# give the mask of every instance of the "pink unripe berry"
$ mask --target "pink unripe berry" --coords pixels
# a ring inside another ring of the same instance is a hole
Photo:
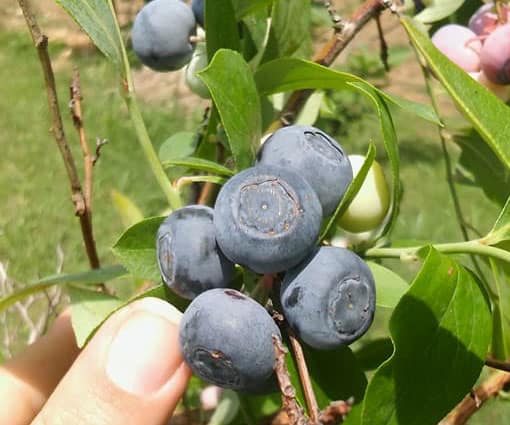
[[[510,84],[510,24],[505,24],[495,29],[486,39],[481,50],[480,59],[481,67],[487,78],[494,83],[502,85]]]
[[[446,56],[452,61],[467,72],[474,72],[480,70],[480,59],[479,54],[482,46],[480,41],[477,37],[475,33],[468,28],[457,24],[450,24],[442,27],[434,33],[432,40],[433,44]]]

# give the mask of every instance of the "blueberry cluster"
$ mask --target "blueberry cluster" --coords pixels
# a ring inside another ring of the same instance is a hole
[[[468,73],[476,80],[485,86],[505,102],[510,98],[510,25],[508,21],[510,17],[510,7],[502,3],[499,17],[494,3],[490,2],[482,6],[472,15],[467,27],[455,24],[448,24],[441,27],[432,37],[432,41],[436,47],[452,61]]]
[[[177,70],[190,62],[196,44],[189,38],[196,33],[196,24],[204,25],[204,0],[193,0],[191,7],[181,0],[152,0],[141,9],[135,19],[132,30],[132,45],[134,51],[142,63],[154,70],[163,72]]]
[[[239,291],[231,289],[235,263],[260,274],[284,273],[280,294],[282,312],[293,331],[306,343],[318,349],[330,349],[352,342],[365,333],[372,321],[375,308],[375,285],[370,270],[362,259],[349,250],[335,247],[316,246],[323,219],[334,211],[353,177],[348,156],[335,140],[315,127],[295,125],[278,130],[264,144],[258,153],[256,165],[240,172],[227,181],[219,192],[214,208],[192,205],[174,211],[160,226],[157,236],[157,257],[163,281],[171,289],[183,297],[193,300],[185,312],[181,322],[180,341],[183,356],[196,375],[217,385],[235,390],[256,393],[274,389],[272,335],[281,336],[277,326],[264,307]]]

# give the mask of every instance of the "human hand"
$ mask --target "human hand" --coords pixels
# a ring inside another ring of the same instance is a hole
[[[61,425],[127,425],[159,425],[167,422],[184,391],[191,373],[181,356],[178,344],[178,324],[180,313],[164,301],[153,298],[147,298],[135,302],[117,312],[103,325],[81,353],[77,348],[68,312],[61,315],[47,334],[30,346],[20,355],[0,366],[0,424],[4,425]]]

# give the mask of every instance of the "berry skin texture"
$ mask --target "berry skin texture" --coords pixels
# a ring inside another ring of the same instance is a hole
[[[477,72],[480,68],[480,58],[481,42],[476,38],[476,34],[468,28],[457,24],[448,24],[436,31],[432,37],[432,43],[447,57],[461,68],[467,72]]]
[[[294,125],[279,129],[265,141],[258,153],[258,164],[274,165],[290,169],[305,178],[317,194],[323,209],[324,216],[328,216],[333,213],[351,181],[353,177],[352,169],[347,156],[339,144],[327,134],[316,128],[311,126]]]
[[[154,70],[163,72],[177,70],[190,61],[195,46],[189,41],[189,37],[195,33],[196,22],[191,8],[185,3],[180,0],[153,0],[145,5],[136,16],[132,30],[132,43],[135,53],[144,64]]]
[[[192,0],[191,6],[196,20],[203,28],[205,24],[205,18],[204,20],[205,12],[205,0]]]
[[[339,221],[339,225],[346,230],[357,233],[372,230],[382,223],[388,211],[390,204],[390,194],[383,170],[379,163],[374,161],[359,191]],[[363,164],[365,157],[361,155],[350,155],[349,157],[355,176],[359,171]]]
[[[157,233],[157,253],[158,265],[164,282],[168,287],[181,296],[188,299],[192,299],[202,292],[214,288],[226,288],[234,276],[234,266],[222,253],[217,246],[213,222],[214,212],[212,208],[198,205],[193,205],[176,210],[169,215],[160,226]]]
[[[332,349],[351,343],[361,337],[372,323],[375,310],[375,286],[372,274],[365,262],[353,252],[343,248],[323,246],[319,248],[297,267],[288,271],[285,275],[281,288],[281,300],[284,315],[290,326],[303,341],[312,347],[319,349]]]
[[[258,273],[274,273],[286,270],[300,262],[313,248],[318,236],[322,219],[322,209],[316,194],[304,178],[289,170],[267,165],[260,165],[242,171],[227,181],[220,191],[216,200],[214,222],[218,245],[227,258]]]
[[[212,289],[196,297],[185,311],[180,323],[179,339],[182,355],[196,376],[221,387],[251,393],[259,393],[271,387],[275,357],[271,335],[276,335],[281,338],[280,331],[266,310],[254,300],[235,290],[229,289]]]
[[[482,70],[487,78],[495,84],[505,85],[510,84],[510,24],[505,24],[494,30],[486,39],[481,50],[480,58]]]

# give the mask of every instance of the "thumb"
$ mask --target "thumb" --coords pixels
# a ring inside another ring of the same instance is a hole
[[[153,298],[146,298],[135,302],[116,313],[103,325],[78,358],[34,421],[33,425],[52,424],[81,425],[89,424],[102,425],[124,425],[128,423],[134,425],[158,425],[164,423],[171,414],[184,391],[191,372],[183,361],[178,344],[178,323],[181,314],[171,305],[161,300]]]

